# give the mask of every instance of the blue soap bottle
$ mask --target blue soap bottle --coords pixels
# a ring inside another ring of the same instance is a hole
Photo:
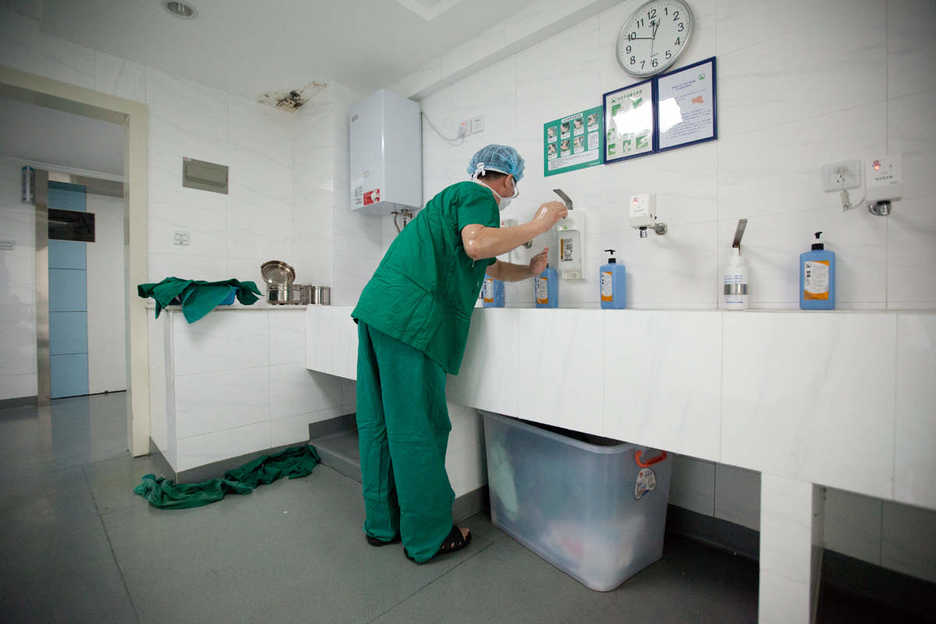
[[[495,279],[490,276],[485,276],[482,291],[482,304],[484,308],[497,307],[505,307],[505,286],[503,281]]]
[[[601,266],[599,271],[600,299],[602,309],[624,309],[626,305],[626,272],[624,266],[617,264],[613,249],[605,249],[606,253],[612,254],[607,264]]]
[[[558,308],[558,275],[556,270],[548,265],[544,272],[534,279],[534,296],[537,308]]]
[[[835,283],[836,279],[835,262],[835,254],[825,249],[822,232],[815,232],[815,239],[812,243],[811,250],[800,255],[799,275],[800,297],[800,308],[806,310],[831,310],[835,308]]]

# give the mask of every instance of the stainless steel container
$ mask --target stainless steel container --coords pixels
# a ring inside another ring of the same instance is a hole
[[[300,305],[308,305],[315,304],[317,300],[315,294],[316,294],[315,287],[311,285],[299,285],[300,291]]]
[[[315,286],[315,302],[320,305],[331,305],[331,288],[327,286]]]
[[[279,305],[288,303],[288,286],[284,285],[271,285],[268,290],[268,300],[270,304]]]

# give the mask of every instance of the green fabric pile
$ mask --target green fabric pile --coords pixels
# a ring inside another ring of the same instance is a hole
[[[261,484],[268,484],[283,477],[291,479],[303,477],[311,473],[320,460],[318,453],[311,445],[288,448],[274,455],[265,455],[226,472],[223,478],[188,484],[177,484],[173,481],[151,474],[143,475],[141,484],[135,487],[133,491],[147,500],[152,506],[163,509],[183,509],[206,505],[220,500],[227,494],[249,494]]]
[[[175,277],[169,277],[158,283],[138,284],[138,295],[142,298],[152,297],[156,303],[156,318],[164,308],[173,303],[181,303],[183,314],[189,323],[193,323],[205,316],[230,295],[232,288],[236,290],[236,298],[242,305],[253,305],[262,295],[253,281],[241,282],[235,279],[212,282],[197,280],[185,280]]]

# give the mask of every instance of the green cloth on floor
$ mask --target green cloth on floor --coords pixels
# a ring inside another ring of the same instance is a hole
[[[226,472],[223,478],[188,484],[177,484],[173,481],[151,474],[143,475],[141,484],[135,487],[133,491],[147,500],[152,506],[163,509],[183,509],[201,506],[221,500],[226,494],[249,494],[261,484],[268,484],[283,477],[291,479],[303,477],[311,473],[320,460],[318,453],[311,445],[288,448],[274,455],[265,455]]]
[[[212,282],[197,280],[186,280],[175,277],[169,277],[158,283],[138,284],[138,295],[142,298],[152,297],[156,303],[156,319],[164,308],[176,301],[181,302],[183,314],[189,323],[193,323],[205,316],[230,295],[231,288],[235,288],[237,300],[244,305],[251,305],[260,299],[261,293],[253,281],[241,282],[235,279]]]

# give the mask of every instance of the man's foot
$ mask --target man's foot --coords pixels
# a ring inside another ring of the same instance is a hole
[[[443,541],[439,549],[435,555],[426,562],[430,561],[440,554],[446,554],[458,551],[464,549],[471,541],[471,534],[470,529],[453,526],[448,535]],[[404,548],[404,552],[411,561],[415,561]]]
[[[375,547],[379,547],[399,543],[401,540],[399,536],[397,536],[389,541],[385,541],[366,535],[366,539],[368,544]]]

